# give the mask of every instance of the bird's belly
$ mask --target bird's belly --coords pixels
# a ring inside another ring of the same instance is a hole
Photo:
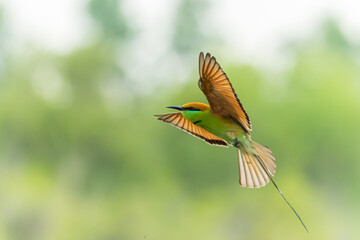
[[[243,128],[238,125],[230,119],[226,119],[218,117],[216,117],[211,119],[211,121],[208,121],[204,120],[197,125],[205,129],[211,133],[223,139],[229,143],[234,144],[238,141],[242,141],[247,135]]]

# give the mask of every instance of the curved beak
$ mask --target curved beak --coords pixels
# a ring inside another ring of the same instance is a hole
[[[180,111],[184,110],[184,108],[180,106],[168,106],[167,108],[175,109]]]

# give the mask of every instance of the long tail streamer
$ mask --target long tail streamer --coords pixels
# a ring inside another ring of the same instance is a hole
[[[290,203],[283,194],[275,182],[272,177],[268,172],[261,159],[259,159],[259,157],[255,155],[258,161],[259,162],[266,173],[277,190],[282,197],[288,205],[292,210],[299,220],[307,232],[309,233],[309,232],[306,226],[299,215],[296,211],[292,206]]]

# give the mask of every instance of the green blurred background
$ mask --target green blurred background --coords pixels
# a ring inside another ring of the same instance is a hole
[[[36,17],[35,9],[43,7],[48,16],[57,13],[46,9],[45,1],[23,5],[3,2],[0,7],[0,239],[105,239],[154,239],[158,240],[173,239],[358,239],[360,235],[359,223],[360,181],[360,71],[359,56],[360,45],[344,34],[338,19],[330,16],[319,17],[320,21],[313,23],[313,30],[294,38],[282,39],[271,63],[261,62],[262,55],[251,61],[238,49],[232,50],[230,37],[222,37],[216,30],[223,31],[207,21],[215,16],[230,24],[225,26],[238,40],[237,25],[226,15],[215,14],[219,2],[180,0],[171,2],[156,14],[158,21],[147,21],[136,16],[152,16],[152,3],[109,0],[89,0],[77,5],[86,20],[84,37],[62,52],[43,44],[44,36],[27,39],[14,30],[12,10],[32,6],[22,10]],[[271,184],[256,190],[239,187],[236,152],[233,148],[213,147],[175,128],[158,121],[152,115],[170,112],[163,107],[195,101],[207,102],[197,85],[197,59],[200,51],[209,52],[216,56],[228,75],[253,124],[253,139],[271,148],[277,159],[276,181],[309,228],[310,234],[306,233],[294,215]],[[54,22],[41,19],[44,25],[52,26]],[[55,43],[63,41],[54,35]],[[154,1],[157,7],[162,1]],[[63,26],[71,27],[71,21]],[[238,10],[235,6],[232,15]]]

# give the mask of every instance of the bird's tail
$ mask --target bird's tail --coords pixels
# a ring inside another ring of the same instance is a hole
[[[277,190],[295,214],[307,232],[308,232],[307,228],[298,214],[285,197],[280,190],[275,182],[272,177],[274,176],[276,168],[276,164],[275,159],[270,149],[257,143],[252,141],[252,149],[238,149],[239,178],[240,185],[245,187],[252,188],[258,188],[266,185],[270,180]]]
[[[276,164],[275,159],[270,149],[259,144],[255,142],[252,142],[253,148],[251,149],[238,149],[239,175],[239,181],[240,185],[245,187],[252,188],[257,188],[261,187],[265,185],[270,181],[270,177],[275,175]]]

